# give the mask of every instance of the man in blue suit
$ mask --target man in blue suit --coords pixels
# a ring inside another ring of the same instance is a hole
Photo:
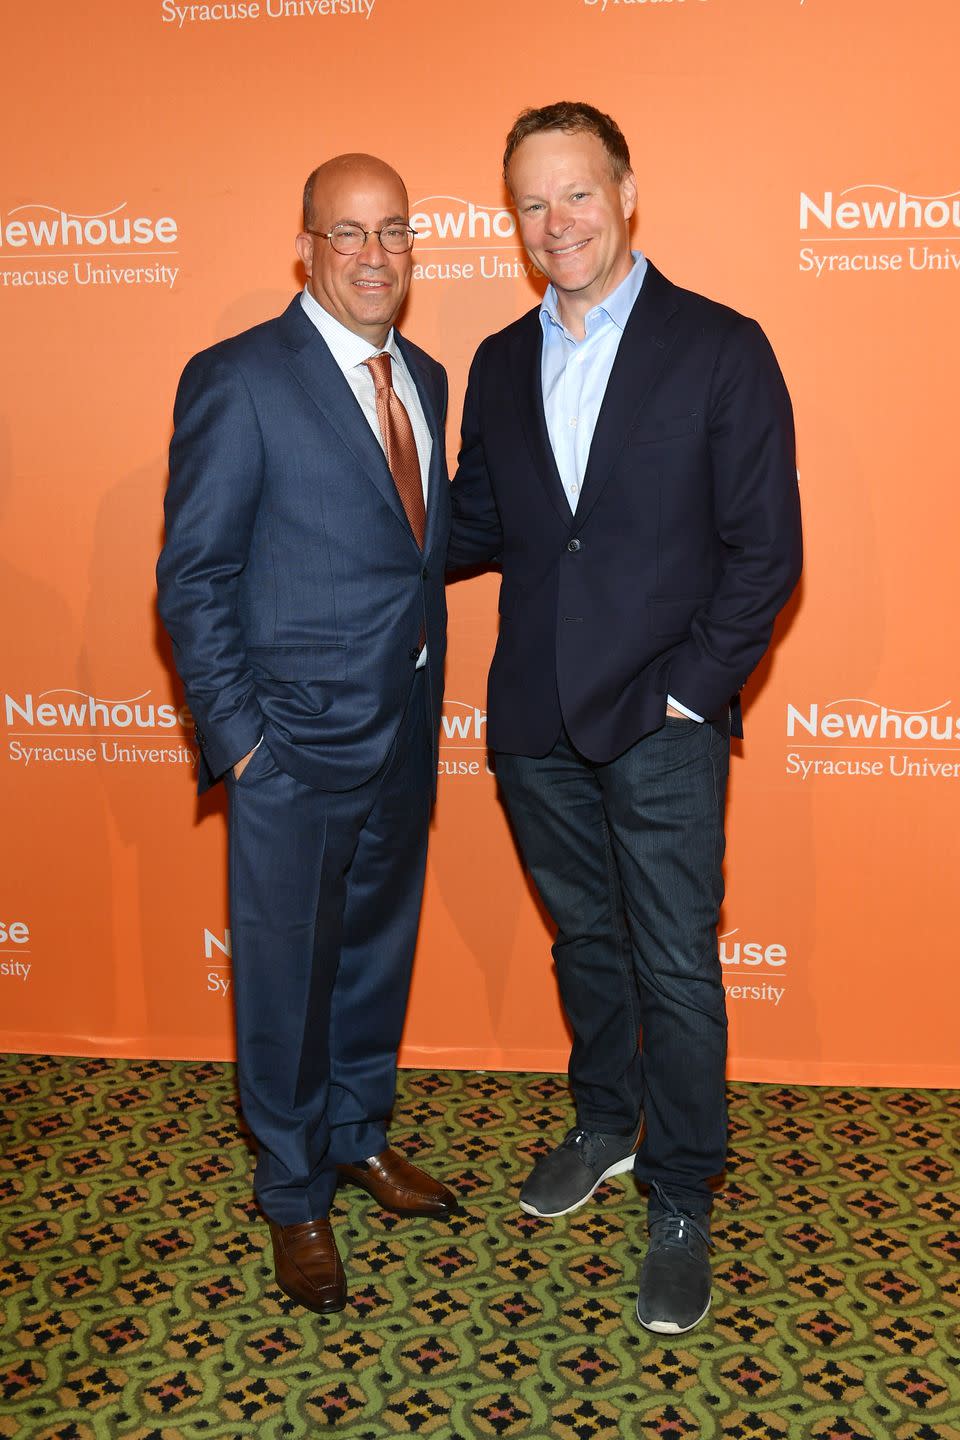
[[[725,999],[717,946],[730,725],[739,726],[738,693],[770,642],[773,621],[799,578],[801,547],[791,406],[776,360],[757,323],[670,283],[629,242],[637,188],[625,138],[610,117],[585,104],[563,102],[521,114],[508,137],[503,168],[528,253],[550,282],[542,305],[480,345],[468,383],[449,561],[452,568],[500,559],[500,635],[489,678],[488,733],[499,781],[525,860],[558,930],[553,954],[573,1041],[569,1068],[577,1125],[533,1170],[519,1193],[522,1209],[544,1217],[577,1210],[605,1177],[630,1170],[649,1185],[650,1240],[640,1279],[637,1316],[651,1331],[681,1333],[701,1321],[710,1304],[709,1229],[711,1182],[725,1167]]]
[[[436,758],[445,646],[444,562],[449,532],[449,493],[443,452],[447,381],[442,367],[392,329],[411,280],[413,237],[404,182],[384,161],[357,153],[332,159],[311,174],[304,191],[304,227],[296,242],[308,281],[281,316],[194,356],[184,371],[176,401],[164,548],[158,566],[160,608],[197,726],[201,790],[223,777],[229,793],[229,874],[239,1085],[245,1118],[258,1144],[255,1191],[270,1224],[278,1283],[290,1296],[317,1313],[343,1308],[347,1284],[327,1215],[339,1179],[359,1185],[387,1210],[443,1218],[456,1209],[456,1196],[388,1146],[386,1135],[420,909]]]

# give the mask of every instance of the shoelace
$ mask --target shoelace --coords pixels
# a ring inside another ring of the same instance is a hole
[[[658,1238],[663,1243],[688,1248],[690,1232],[695,1233],[710,1251],[714,1248],[708,1232],[704,1230],[694,1217],[682,1212],[678,1208],[657,1182],[653,1181],[651,1185],[666,1213],[653,1222],[660,1228]]]
[[[658,1243],[685,1249],[689,1248],[691,1235],[696,1234],[708,1249],[712,1249],[712,1243],[702,1229],[693,1218],[682,1213],[659,1217],[654,1223],[658,1232]]]
[[[585,1164],[591,1169],[596,1167],[600,1158],[593,1135],[589,1132],[578,1128],[574,1128],[568,1132],[561,1144],[563,1148],[567,1148],[579,1151]]]

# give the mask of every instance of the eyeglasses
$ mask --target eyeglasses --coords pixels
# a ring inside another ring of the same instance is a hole
[[[347,256],[359,253],[365,246],[370,235],[376,235],[380,244],[385,251],[396,254],[408,252],[412,247],[417,232],[410,226],[395,223],[376,230],[366,230],[356,225],[338,225],[328,232],[322,232],[306,227],[306,232],[319,238],[326,238],[337,253]]]

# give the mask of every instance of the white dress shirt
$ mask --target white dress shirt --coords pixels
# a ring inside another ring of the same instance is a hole
[[[396,344],[393,327],[389,332],[383,346],[378,349],[346,327],[319,304],[309,290],[305,288],[301,298],[304,311],[323,337],[335,361],[347,380],[375,437],[386,455],[386,446],[380,430],[377,414],[373,376],[364,362],[377,354],[386,353],[391,357],[394,389],[409,415],[419,458],[425,508],[427,501],[428,479],[433,443],[416,386]]]
[[[301,297],[304,312],[319,331],[352,390],[370,427],[386,455],[386,445],[380,429],[376,406],[375,387],[372,374],[365,361],[383,352],[391,357],[393,388],[407,411],[415,439],[419,461],[425,510],[427,505],[428,481],[433,444],[418,392],[397,345],[392,326],[382,347],[377,348],[345,326],[319,304],[306,286]],[[417,660],[418,670],[426,664],[426,645]]]

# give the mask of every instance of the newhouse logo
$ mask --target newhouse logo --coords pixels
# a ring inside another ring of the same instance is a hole
[[[0,919],[0,978],[28,981],[32,967],[32,960],[27,958],[31,953],[29,947],[31,938],[29,924],[22,919],[11,921]]]
[[[440,776],[460,777],[494,773],[487,764],[486,711],[471,702],[447,699],[443,706],[439,744],[438,772]]]
[[[0,246],[8,250],[41,250],[52,255],[81,248],[94,250],[108,248],[159,246],[169,247],[178,241],[177,221],[171,216],[133,216],[127,212],[127,201],[110,210],[94,214],[81,214],[46,204],[27,203],[11,208],[5,217],[0,213]]]
[[[441,744],[485,744],[486,725],[487,719],[486,712],[471,702],[447,699],[444,703],[441,719]]]
[[[223,929],[222,936],[205,927],[203,934],[204,959],[206,963],[206,992],[225,998],[229,992],[232,981],[231,965],[232,953],[232,943],[230,928]]]
[[[779,943],[769,943],[757,940],[747,940],[743,938],[739,927],[718,936],[719,959],[722,966],[730,968],[744,967],[753,968],[759,967],[782,968],[786,964],[788,953],[786,947]]]
[[[41,728],[80,731],[137,728],[147,730],[185,728],[193,723],[187,706],[178,708],[168,703],[157,704],[149,700],[150,690],[128,699],[106,700],[77,690],[64,688],[47,690],[36,696],[29,692],[16,696],[4,693],[4,711],[8,728],[23,726],[30,730]]]
[[[738,927],[718,936],[719,959],[722,967],[724,988],[729,1000],[763,1002],[778,1007],[786,992],[787,987],[785,978],[789,952],[784,944],[757,939],[746,939]]]
[[[815,702],[800,706],[788,703],[786,710],[786,733],[794,748],[786,752],[786,773],[803,781],[814,779],[854,779],[868,783],[885,777],[933,780],[960,779],[960,715],[954,714],[950,700],[928,709],[910,709],[890,706],[869,698],[844,698],[822,703]]]
[[[951,701],[926,710],[897,709],[864,697],[833,700],[822,705],[815,702],[805,706],[787,705],[786,728],[788,739],[808,739],[831,742],[853,741],[882,744],[892,741],[936,742],[947,743],[960,739],[960,717],[951,713]]]
[[[187,742],[184,732],[194,724],[188,707],[153,701],[149,690],[129,698],[107,699],[70,688],[57,688],[38,693],[3,694],[2,712],[8,732],[7,759],[28,769],[44,765],[89,765],[127,763],[193,767],[197,761],[197,749]]]
[[[518,234],[514,211],[493,206],[480,205],[457,196],[441,194],[427,196],[414,203],[409,223],[417,232],[417,246],[439,241],[450,244],[509,239]]]
[[[168,263],[178,252],[179,226],[173,215],[132,214],[125,200],[111,209],[92,213],[75,211],[40,202],[21,203],[0,214],[0,289],[56,287],[122,287],[158,285],[172,290],[180,273],[180,265]]]
[[[423,280],[471,280],[518,279],[540,274],[539,269],[525,256],[519,238],[515,212],[509,208],[481,204],[455,195],[436,194],[423,197],[413,203],[410,222],[417,235],[414,251],[414,277]]]
[[[918,236],[952,230],[960,233],[960,190],[936,196],[914,194],[883,184],[857,184],[837,192],[826,190],[813,195],[800,191],[800,231],[811,238],[835,233]]]

